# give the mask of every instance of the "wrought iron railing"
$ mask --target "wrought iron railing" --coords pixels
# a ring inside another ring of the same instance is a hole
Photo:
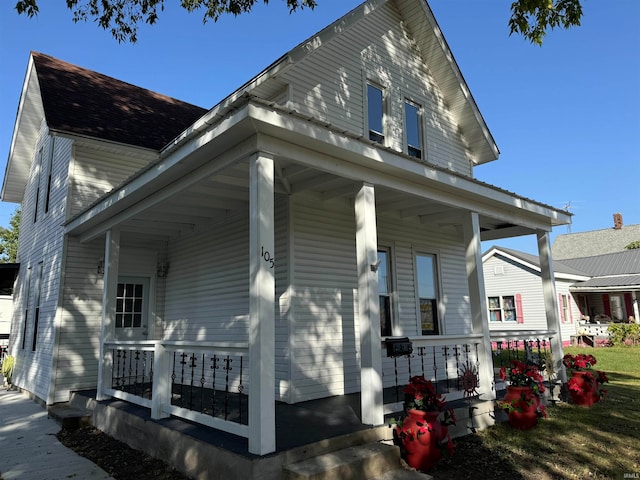
[[[447,401],[451,401],[466,397],[478,395],[478,391],[480,379],[479,374],[482,361],[482,335],[467,335],[463,336],[444,336],[412,339],[413,349],[412,354],[383,359],[383,378],[385,413],[397,412],[402,408],[401,404],[404,400],[403,387],[408,384],[410,376],[421,375],[433,382],[439,393],[446,394]]]
[[[108,395],[150,408],[154,418],[173,415],[191,420],[242,436],[248,436],[248,346],[241,343],[226,343],[167,341],[136,342],[132,341],[114,341],[105,343],[112,379],[104,391]]]

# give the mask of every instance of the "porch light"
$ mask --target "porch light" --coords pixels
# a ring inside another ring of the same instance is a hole
[[[104,260],[105,259],[101,258],[98,260],[97,269],[97,274],[102,275],[104,274]]]
[[[167,276],[169,266],[167,262],[162,262],[157,265],[157,275],[159,278],[163,278]]]

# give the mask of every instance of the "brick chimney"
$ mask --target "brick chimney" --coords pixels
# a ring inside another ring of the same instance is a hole
[[[623,225],[623,221],[622,214],[620,213],[615,213],[613,214],[614,226],[614,230],[618,230],[622,229]]]

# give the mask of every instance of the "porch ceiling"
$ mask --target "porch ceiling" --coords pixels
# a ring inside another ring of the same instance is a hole
[[[275,193],[293,195],[313,191],[322,202],[353,197],[363,182],[375,185],[377,214],[401,218],[418,217],[422,222],[443,225],[460,225],[469,211],[479,213],[483,241],[535,233],[539,230],[549,231],[553,225],[568,224],[571,215],[451,171],[427,164],[349,134],[262,102],[254,98],[245,98],[240,105],[214,124],[205,123],[165,151],[160,161],[104,197],[66,225],[67,233],[81,236],[81,240],[88,241],[100,236],[109,228],[120,226],[124,241],[165,239],[196,230],[202,225],[214,223],[249,208],[249,157],[260,150],[274,156],[276,172]]]

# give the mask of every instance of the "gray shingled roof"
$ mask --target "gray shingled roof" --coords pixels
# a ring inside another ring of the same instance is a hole
[[[206,109],[174,99],[63,61],[41,53],[32,52],[41,92],[43,105],[48,126],[52,131],[60,131],[158,150],[166,145],[186,128],[207,112]]]
[[[560,235],[557,236],[552,246],[552,253],[554,260],[561,260],[587,257],[624,251],[625,246],[634,241],[640,241],[640,224],[634,225],[624,226],[620,229],[616,229],[612,228],[585,232]]]
[[[497,246],[493,246],[490,250],[495,248],[523,261],[531,264],[540,267],[540,261],[538,256],[515,250],[505,248]],[[574,275],[588,276],[589,275],[579,269],[561,262],[556,261],[554,260],[554,273],[562,273]]]

